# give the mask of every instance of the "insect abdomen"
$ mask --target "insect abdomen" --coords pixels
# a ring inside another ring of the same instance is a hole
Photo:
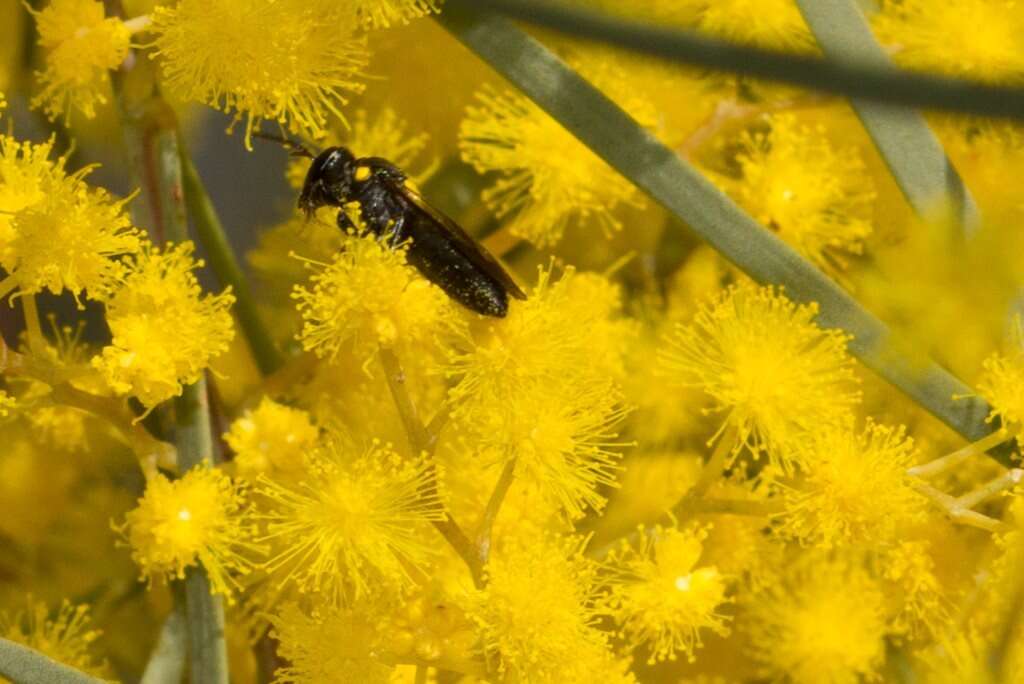
[[[508,309],[508,298],[504,288],[485,273],[481,271],[464,255],[459,251],[453,242],[431,229],[424,230],[418,223],[425,218],[411,212],[406,217],[403,233],[409,240],[407,261],[429,280],[441,288],[449,296],[468,308],[480,314],[497,317],[505,317]]]

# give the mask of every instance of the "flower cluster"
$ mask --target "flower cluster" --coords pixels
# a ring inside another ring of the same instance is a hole
[[[188,665],[192,681],[551,684],[565,682],[984,682],[1024,680],[1024,635],[1018,618],[1024,562],[1024,344],[1020,308],[1023,205],[1013,182],[1024,169],[1024,137],[1012,121],[931,114],[906,118],[897,107],[851,108],[846,99],[730,73],[685,69],[598,42],[522,28],[437,0],[177,0],[159,3],[44,0],[0,6],[0,311],[0,500],[0,671],[14,678],[27,662],[46,680],[114,677],[146,681]],[[1010,87],[1024,75],[1024,4],[1010,0],[880,0],[856,4],[893,63]],[[812,31],[797,0],[567,0],[566,11],[586,10],[803,57],[837,54],[828,32]],[[927,124],[948,155],[913,155],[878,133],[890,116],[920,136]],[[507,293],[507,307],[483,312],[451,298],[452,285],[484,282]],[[949,188],[946,214],[920,215],[919,187]],[[608,100],[585,110],[574,98],[592,86]],[[350,150],[351,165],[324,165],[325,149]],[[302,191],[325,206],[296,212],[294,197]],[[639,142],[624,156],[609,153],[620,135]],[[406,177],[379,172],[385,160]]]

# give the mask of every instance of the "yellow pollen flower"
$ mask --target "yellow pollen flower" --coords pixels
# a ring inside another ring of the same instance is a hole
[[[405,249],[392,249],[370,235],[362,238],[350,237],[333,262],[312,276],[309,287],[296,286],[292,295],[305,322],[298,337],[304,348],[323,358],[334,358],[345,345],[351,344],[360,358],[368,362],[380,347],[405,346],[411,347],[434,346],[445,338],[463,329],[466,319],[442,290],[428,281],[407,264]]]
[[[594,627],[597,616],[594,584],[596,565],[581,555],[579,539],[558,540],[548,538],[506,545],[493,552],[486,568],[487,586],[467,597],[466,614],[477,627],[486,653],[499,657],[499,672],[512,680],[545,683],[580,681],[594,681],[586,662],[595,654],[606,650],[606,635]]]
[[[617,441],[615,429],[625,412],[617,392],[607,382],[581,386],[574,383],[563,388],[550,386],[511,397],[505,406],[497,408],[470,426],[485,456],[502,463],[514,460],[516,479],[534,484],[571,519],[581,518],[588,510],[601,511],[606,501],[604,493],[607,487],[615,487],[621,455],[614,449],[623,445]]]
[[[594,219],[606,234],[621,229],[622,223],[613,213],[619,205],[641,206],[642,197],[634,186],[526,97],[518,93],[486,87],[476,95],[477,105],[468,107],[459,132],[459,145],[463,159],[481,173],[500,172],[500,179],[483,193],[484,200],[500,218],[509,217],[512,233],[542,247],[557,244],[569,224]],[[613,98],[622,101],[630,109],[644,110],[643,106],[633,105],[639,96],[619,84],[627,83],[609,67],[586,74]]]
[[[648,663],[676,659],[680,652],[691,661],[695,661],[694,650],[702,646],[700,630],[709,630],[721,635],[727,634],[726,617],[716,611],[726,600],[726,580],[714,566],[696,567],[707,532],[699,528],[686,530],[657,528],[651,532],[640,529],[640,538],[636,549],[626,541],[608,561],[622,572],[624,578],[611,584],[611,607],[625,637],[634,649],[646,644],[652,651]]]
[[[1007,429],[1018,430],[1024,427],[1024,329],[1020,316],[1015,316],[1011,330],[1009,353],[1005,355],[996,353],[988,357],[983,363],[984,372],[978,382],[978,391],[992,406],[988,421],[999,420]],[[1017,435],[1018,443],[1024,445],[1024,435]]]
[[[745,132],[740,139],[741,149],[737,157],[742,176],[738,179],[726,181],[726,187],[757,220],[827,272],[834,273],[846,267],[845,254],[861,254],[863,242],[872,232],[872,206],[875,196],[871,179],[856,149],[852,147],[836,149],[826,138],[823,130],[800,125],[792,115],[779,115],[771,118],[771,133]]]
[[[101,632],[90,627],[89,607],[85,605],[72,606],[66,599],[53,615],[44,602],[35,602],[29,597],[27,611],[15,613],[0,613],[0,637],[29,647],[59,662],[96,677],[109,676],[109,666],[89,651]],[[9,681],[0,677],[0,681]]]
[[[451,351],[446,375],[460,379],[448,394],[458,404],[454,414],[470,423],[486,421],[491,413],[515,398],[551,388],[573,385],[588,386],[596,382],[607,386],[609,378],[623,373],[625,351],[633,332],[633,326],[621,317],[619,295],[616,288],[596,286],[591,279],[598,276],[578,274],[570,267],[557,282],[551,283],[551,269],[540,269],[538,282],[527,300],[511,306],[506,318],[496,322],[465,351]]]
[[[46,50],[45,69],[37,75],[43,90],[32,100],[33,107],[42,107],[52,120],[63,114],[69,117],[71,108],[76,108],[89,118],[94,117],[96,104],[106,104],[110,87],[108,71],[117,68],[127,56],[130,45],[130,30],[120,19],[105,17],[103,3],[98,0],[51,0],[48,6],[35,14],[40,45]]]
[[[273,511],[263,516],[267,522],[267,540],[283,548],[267,565],[270,572],[284,571],[284,582],[294,582],[300,590],[320,595],[336,604],[347,603],[350,598],[361,598],[378,586],[399,587],[413,583],[409,568],[426,560],[433,548],[425,523],[445,518],[436,494],[429,493],[434,474],[425,459],[403,459],[389,447],[375,443],[360,456],[338,443],[333,442],[308,458],[309,475],[294,486],[262,479],[257,491],[275,503]]]
[[[224,436],[227,443],[235,453],[234,463],[240,476],[253,481],[261,474],[266,474],[274,478],[292,477],[303,472],[305,454],[313,449],[317,441],[319,432],[306,411],[286,406],[265,397],[256,409],[248,411],[232,423],[230,429]]]
[[[794,0],[684,0],[682,5],[698,3],[703,5],[698,21],[699,28],[724,39],[766,47],[802,52],[813,49],[815,42]]]
[[[847,335],[837,330],[822,330],[813,321],[818,312],[816,304],[796,305],[772,288],[744,284],[728,288],[709,303],[705,303],[689,325],[678,324],[667,337],[659,360],[670,381],[683,386],[700,388],[713,400],[709,412],[725,414],[722,430],[736,429],[736,450],[745,445],[755,452],[765,451],[788,470],[794,457],[790,449],[814,432],[830,425],[846,425],[852,418],[852,408],[860,402],[852,360],[846,352]]]
[[[278,654],[288,664],[276,670],[275,684],[319,684],[323,682],[358,682],[368,684],[389,684],[393,668],[382,663],[374,657],[378,638],[373,625],[376,620],[351,610],[331,607],[308,616],[294,603],[285,604],[272,619],[272,634],[278,642]]]
[[[124,208],[126,201],[115,201],[100,189],[86,190],[83,184],[73,195],[55,192],[15,214],[11,219],[12,237],[5,250],[12,258],[3,262],[23,293],[32,294],[46,289],[56,294],[66,289],[77,297],[87,290],[92,298],[122,274],[124,268],[113,258],[137,252],[141,244],[138,231],[132,226]]]
[[[929,553],[926,543],[917,541],[905,541],[887,552],[879,561],[882,571],[882,576],[896,587],[898,612],[892,621],[891,628],[896,634],[904,634],[913,639],[926,638],[930,636],[944,634],[951,625],[953,603],[945,593],[945,589],[936,575],[936,563]]]
[[[92,296],[120,274],[120,267],[113,257],[134,253],[140,248],[139,232],[132,227],[124,211],[125,201],[114,200],[104,190],[87,186],[82,179],[93,169],[88,167],[69,175],[64,168],[64,159],[50,160],[53,141],[42,144],[20,143],[10,136],[0,135],[0,263],[9,274],[0,291],[18,285],[23,292],[31,294],[46,289],[58,294],[66,288],[78,298],[87,288]]]
[[[803,445],[800,461],[805,473],[796,488],[784,490],[785,511],[782,517],[782,528],[802,541],[829,548],[840,545],[866,543],[882,545],[892,541],[900,528],[921,518],[925,512],[925,501],[912,487],[907,471],[916,462],[913,440],[907,437],[903,428],[890,428],[869,422],[864,431],[857,435],[848,428],[824,428],[817,432]]]
[[[877,14],[873,23],[882,41],[892,45],[896,62],[912,68],[993,82],[1009,83],[1020,82],[1024,77],[1024,7],[1015,0],[948,0],[944,2],[933,2],[929,0],[905,0],[894,2],[890,0],[882,3],[882,11]],[[957,49],[950,50],[951,43],[957,45]]]
[[[347,95],[362,92],[363,86],[359,81],[368,62],[365,40],[351,35],[354,25],[344,9],[332,9],[325,3],[311,3],[298,0],[184,0],[172,6],[158,6],[153,13],[156,50],[162,61],[166,84],[185,99],[200,101],[247,119],[245,140],[248,147],[251,133],[262,119],[273,120],[295,132],[316,138],[324,135],[330,114],[341,116],[340,107],[347,103]]]
[[[153,248],[127,260],[128,272],[116,288],[104,298],[113,341],[92,362],[116,393],[135,395],[146,407],[151,407],[181,393],[183,385],[195,382],[214,357],[225,351],[234,334],[233,324],[229,310],[234,300],[229,291],[216,296],[204,295],[192,271],[203,264],[192,258],[193,244],[187,242],[161,252]]]
[[[150,479],[137,507],[128,513],[124,524],[116,529],[128,538],[133,559],[139,567],[143,577],[152,582],[154,578],[183,578],[187,568],[202,564],[209,575],[213,591],[230,597],[230,589],[238,583],[233,573],[245,574],[254,566],[246,553],[259,553],[260,547],[250,542],[255,529],[245,520],[248,510],[241,490],[221,471],[206,466],[190,469],[181,479],[172,481],[159,474]]]
[[[749,600],[747,620],[752,655],[760,664],[763,677],[785,679],[799,684],[849,684],[878,678],[877,670],[884,662],[886,628],[884,610],[884,596],[878,584],[855,559],[822,557],[815,555],[792,566],[782,580],[767,587]]]
[[[352,4],[352,9],[355,13],[361,25],[370,29],[386,28],[398,24],[406,24],[413,19],[440,12],[440,0],[355,0]]]

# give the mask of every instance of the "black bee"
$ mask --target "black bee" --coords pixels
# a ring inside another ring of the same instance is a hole
[[[462,305],[480,314],[503,318],[507,313],[509,296],[525,300],[525,294],[491,254],[448,217],[428,203],[410,183],[403,172],[385,159],[374,157],[357,158],[345,147],[330,147],[315,156],[299,144],[287,140],[262,135],[289,145],[293,152],[312,159],[298,202],[298,207],[310,215],[321,206],[338,207],[337,222],[342,231],[355,228],[343,207],[357,201],[363,222],[369,230],[392,246],[407,245],[407,261],[425,277]]]

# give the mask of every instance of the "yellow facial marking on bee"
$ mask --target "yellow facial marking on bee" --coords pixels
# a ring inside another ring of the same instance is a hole
[[[370,178],[371,173],[371,169],[366,166],[359,166],[354,173],[354,177],[357,182],[361,182],[365,181]]]

